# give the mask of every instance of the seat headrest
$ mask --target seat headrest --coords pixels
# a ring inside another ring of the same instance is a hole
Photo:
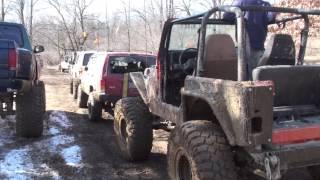
[[[237,78],[237,58],[236,49],[233,41],[230,35],[224,34],[212,34],[214,35],[209,35],[206,40],[206,44],[204,58],[204,77],[220,79],[232,80],[236,80]]]
[[[266,49],[263,56],[260,61],[259,60],[258,66],[271,65],[294,65],[295,63],[295,55],[296,57],[295,50],[295,45],[291,35],[285,34],[272,34],[266,46]]]
[[[232,60],[237,59],[235,45],[230,35],[224,34],[212,34],[207,37],[206,41],[205,60],[208,61],[215,61]]]

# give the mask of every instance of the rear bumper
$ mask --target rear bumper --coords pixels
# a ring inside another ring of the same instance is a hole
[[[32,81],[27,80],[15,79],[0,79],[0,92],[11,92],[15,91],[20,92],[24,92],[30,90],[32,86]]]
[[[289,145],[279,146],[276,148],[271,149],[266,151],[253,153],[250,153],[255,160],[258,164],[263,165],[264,163],[264,158],[269,155],[274,155],[278,157],[280,161],[280,169],[283,170],[306,167],[317,165],[320,165],[320,141],[311,141],[313,142],[308,142],[304,143]]]
[[[104,93],[95,93],[94,96],[95,99],[100,102],[106,103],[110,103],[115,104],[118,100],[122,98],[122,97],[108,95]]]
[[[110,103],[114,105],[115,105],[115,103],[119,100],[123,98],[122,96],[114,96],[103,93],[98,93],[94,94],[94,97],[97,101],[102,102],[106,104],[110,104]],[[128,95],[128,97],[134,97],[139,95]]]

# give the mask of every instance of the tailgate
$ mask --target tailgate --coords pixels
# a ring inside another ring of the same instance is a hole
[[[10,71],[8,67],[9,51],[9,49],[14,49],[15,47],[15,45],[13,41],[5,40],[0,40],[0,79],[5,79],[14,77],[15,71]]]
[[[106,94],[111,96],[118,97],[122,97],[123,83],[123,74],[110,74],[105,77],[106,85],[105,90],[106,88]]]
[[[138,96],[139,94],[133,82],[130,78],[128,73],[124,73],[126,74],[115,74],[111,75],[110,73],[106,79],[106,94],[116,97],[127,97]]]

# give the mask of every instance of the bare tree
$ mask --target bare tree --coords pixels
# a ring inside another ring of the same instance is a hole
[[[25,14],[24,14],[26,2],[25,0],[15,0],[14,3],[14,8],[15,12],[18,16],[21,24],[23,24],[25,27]]]
[[[218,6],[229,4],[229,5],[233,3],[235,1],[233,0],[198,0],[198,3],[202,6],[208,9],[211,9]],[[222,16],[221,11],[220,13],[219,11],[217,16],[220,18]]]
[[[108,1],[106,1],[106,13],[105,11],[106,15],[105,13],[106,28],[106,39],[107,37],[106,42],[106,49],[110,49],[110,34],[111,36],[110,29],[109,15],[108,12],[109,14],[108,7]]]
[[[192,15],[192,11],[191,6],[192,8],[193,2],[195,0],[181,0],[180,5],[179,7],[178,5],[178,10],[182,11],[180,12],[185,12],[187,16],[191,16]]]
[[[35,5],[40,1],[38,0],[30,0],[30,10],[29,25],[29,34],[31,42],[33,41],[33,23],[34,9]]]
[[[74,0],[75,14],[75,16],[80,25],[81,33],[86,33],[85,22],[87,14],[87,11],[90,5],[92,4],[93,0],[87,2],[87,0]],[[87,38],[87,36],[83,35],[82,37],[81,35],[81,40],[79,40],[79,44],[82,46],[83,46]]]
[[[1,0],[1,21],[5,21],[5,18],[7,14],[12,7],[12,2],[13,1],[9,0],[4,1],[6,0]]]
[[[67,35],[70,43],[71,47],[74,51],[78,49],[76,48],[75,43],[72,37],[71,31],[69,27],[68,23],[63,12],[63,7],[61,6],[63,6],[60,2],[59,0],[48,0],[49,5],[50,5],[55,9],[58,14],[60,18]]]
[[[167,19],[172,18],[176,15],[175,14],[174,1],[172,0],[166,0],[166,17]]]
[[[1,20],[4,21],[5,17],[5,11],[4,4],[4,0],[1,0]]]
[[[48,0],[48,4],[55,9],[60,19],[61,23],[69,41],[71,48],[72,49],[76,51],[82,49],[87,38],[86,25],[86,19],[87,21],[89,15],[87,11],[89,6],[92,4],[93,0],[87,1],[89,0],[74,0],[70,3],[63,2],[59,0]]]
[[[127,48],[130,53],[131,47],[131,21],[130,23],[131,19],[131,1],[129,0],[128,3],[128,4],[123,0],[122,1],[123,7],[123,11],[125,18],[125,22],[127,33],[127,38],[128,46]]]

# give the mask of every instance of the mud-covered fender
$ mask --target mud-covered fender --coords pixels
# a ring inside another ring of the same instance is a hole
[[[185,85],[181,92],[182,96],[186,96],[200,99],[206,102],[211,108],[215,116],[226,135],[231,145],[248,146],[258,144],[264,144],[270,142],[272,134],[273,112],[273,98],[272,85],[267,82],[240,82],[223,80],[208,78],[188,76],[185,81]],[[254,129],[253,125],[255,120],[259,120],[259,128]]]

